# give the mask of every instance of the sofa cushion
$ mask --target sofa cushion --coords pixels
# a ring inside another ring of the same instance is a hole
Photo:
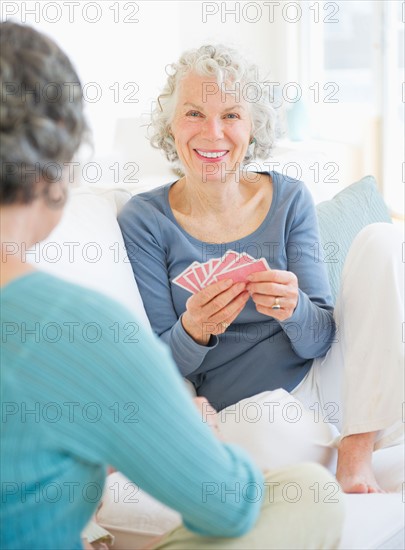
[[[150,327],[126,251],[122,235],[116,217],[121,206],[131,197],[126,191],[97,189],[86,187],[72,188],[60,223],[45,240],[35,246],[27,255],[27,260],[36,267],[68,281],[100,292],[116,300],[126,307],[143,325]]]
[[[404,548],[404,504],[400,493],[390,494],[355,494],[345,495],[346,516],[340,546],[342,550],[388,549],[392,550]]]
[[[372,223],[381,222],[391,223],[391,219],[384,201],[377,188],[375,177],[367,176],[349,186],[337,194],[330,200],[319,203],[316,207],[318,218],[324,258],[327,268],[333,297],[335,302],[339,290],[341,274],[346,256],[353,240],[362,228]]]
[[[119,548],[119,550],[144,548],[150,544],[153,540],[181,524],[181,517],[179,513],[158,501],[140,488],[118,471],[108,476],[105,485],[102,504],[97,513],[97,522],[111,533],[118,535],[114,548]]]

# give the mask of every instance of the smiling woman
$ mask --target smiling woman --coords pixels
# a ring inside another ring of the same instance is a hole
[[[275,389],[297,394],[305,408],[335,402],[339,411],[338,426],[341,433],[335,440],[330,424],[308,424],[302,446],[295,440],[294,456],[299,460],[301,449],[308,449],[307,459],[317,460],[316,448],[324,447],[326,456],[338,457],[337,478],[346,492],[377,492],[382,490],[371,467],[372,451],[402,441],[401,409],[403,380],[403,354],[397,329],[401,325],[403,296],[385,294],[378,309],[390,311],[390,328],[382,334],[372,311],[383,284],[375,267],[372,278],[363,268],[372,258],[391,279],[390,288],[400,288],[401,266],[394,255],[397,237],[388,224],[363,233],[354,244],[350,255],[363,261],[350,263],[340,291],[350,305],[340,309],[336,321],[325,263],[321,257],[314,260],[313,248],[320,240],[316,213],[311,195],[304,183],[276,172],[248,172],[244,165],[253,158],[267,157],[274,142],[275,118],[268,88],[260,81],[257,68],[228,47],[207,45],[184,53],[172,69],[152,117],[152,144],[165,152],[168,159],[176,164],[181,178],[149,192],[137,195],[127,203],[118,219],[129,251],[137,243],[136,255],[129,255],[149,320],[155,333],[169,345],[180,372],[193,384],[197,394],[205,397],[219,411],[249,398],[258,403],[263,392],[270,402]],[[387,348],[394,350],[386,378],[395,381],[394,387],[378,384],[384,352]],[[289,439],[281,429],[281,435],[267,432],[256,439],[271,441],[271,447]],[[335,326],[344,324],[357,327],[349,333],[355,341],[335,337]],[[384,387],[377,407],[370,396],[378,388]],[[361,299],[365,293],[374,298],[367,309]],[[255,249],[255,257],[234,252]],[[357,390],[343,395],[341,387]],[[376,348],[370,352],[370,335]],[[320,463],[332,467],[327,458]],[[365,356],[368,368],[364,373]]]

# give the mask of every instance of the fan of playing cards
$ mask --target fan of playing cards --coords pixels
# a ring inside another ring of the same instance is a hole
[[[234,283],[241,282],[247,282],[247,276],[253,273],[267,270],[271,270],[265,258],[256,259],[246,253],[238,253],[229,249],[220,259],[212,259],[204,263],[194,262],[181,273],[172,280],[173,283],[194,294],[198,292],[210,284],[216,282],[226,279],[232,279]]]

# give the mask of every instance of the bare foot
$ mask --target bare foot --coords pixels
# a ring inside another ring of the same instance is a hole
[[[379,487],[372,469],[371,460],[375,436],[375,432],[372,433],[356,434],[343,438],[339,446],[338,453],[338,460],[336,477],[344,492],[349,493],[383,493],[384,491]]]
[[[375,478],[374,474],[370,465],[366,464],[357,464],[354,468],[348,467],[344,460],[337,468],[336,478],[345,493],[380,493],[384,492],[379,486]]]

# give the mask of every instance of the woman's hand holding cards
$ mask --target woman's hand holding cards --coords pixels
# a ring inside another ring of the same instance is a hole
[[[247,290],[255,303],[257,311],[261,313],[275,318],[281,321],[285,321],[291,317],[298,303],[298,280],[295,274],[291,272],[282,270],[271,270],[254,273],[248,276]]]
[[[239,314],[243,309],[249,298],[249,292],[246,291],[246,283],[241,282],[234,285],[232,279],[226,279],[210,285],[200,291],[189,298],[186,303],[186,310],[181,318],[183,327],[190,336],[198,343],[202,345],[207,345],[210,339],[211,335],[217,335],[223,333]]]

